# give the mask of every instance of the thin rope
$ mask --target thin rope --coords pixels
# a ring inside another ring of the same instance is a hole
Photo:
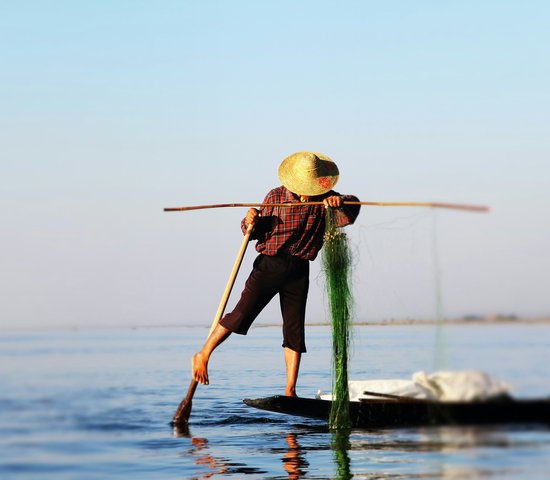
[[[443,328],[445,323],[442,288],[442,274],[440,266],[437,231],[437,219],[436,212],[432,211],[432,256],[434,276],[435,301],[436,329],[434,369],[438,370],[446,367],[445,341]]]

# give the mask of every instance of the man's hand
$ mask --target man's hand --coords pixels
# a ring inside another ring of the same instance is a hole
[[[260,215],[260,211],[254,208],[250,208],[247,213],[246,218],[245,216],[245,221],[247,225],[254,224],[257,220]]]
[[[331,207],[336,208],[340,207],[342,204],[342,199],[341,197],[337,195],[326,197],[323,201],[325,208]]]

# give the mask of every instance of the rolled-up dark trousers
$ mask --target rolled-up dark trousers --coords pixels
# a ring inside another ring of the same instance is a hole
[[[283,320],[283,346],[297,352],[306,352],[305,339],[305,315],[309,283],[309,261],[286,254],[279,254],[272,256],[261,254],[254,261],[252,272],[246,282],[240,298],[233,311],[225,315],[219,323],[233,333],[246,335],[253,322],[264,308],[276,294],[279,294],[281,311]]]

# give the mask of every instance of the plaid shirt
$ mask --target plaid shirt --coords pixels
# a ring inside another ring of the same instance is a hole
[[[323,238],[325,230],[325,205],[314,205],[300,202],[299,198],[283,186],[270,190],[263,203],[296,203],[301,206],[289,207],[268,206],[260,208],[260,214],[251,237],[258,240],[255,250],[270,257],[280,253],[286,253],[307,260],[314,260],[323,245]],[[354,222],[359,213],[360,205],[344,205],[336,210],[336,221],[338,226],[342,227]],[[311,201],[321,201],[325,198],[334,195],[340,195],[336,192],[331,191],[321,196],[311,197]],[[359,201],[356,197],[344,194],[341,198],[345,201]],[[241,225],[244,232],[248,226],[243,218]]]

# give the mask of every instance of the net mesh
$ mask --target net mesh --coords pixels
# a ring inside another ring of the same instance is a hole
[[[325,277],[326,287],[332,330],[332,362],[333,366],[332,385],[332,403],[329,420],[329,428],[334,429],[349,428],[351,424],[349,408],[348,371],[349,350],[352,330],[352,318],[353,300],[350,286],[352,260],[347,237],[344,231],[336,226],[333,208],[326,208],[326,225],[322,255],[322,264]]]

